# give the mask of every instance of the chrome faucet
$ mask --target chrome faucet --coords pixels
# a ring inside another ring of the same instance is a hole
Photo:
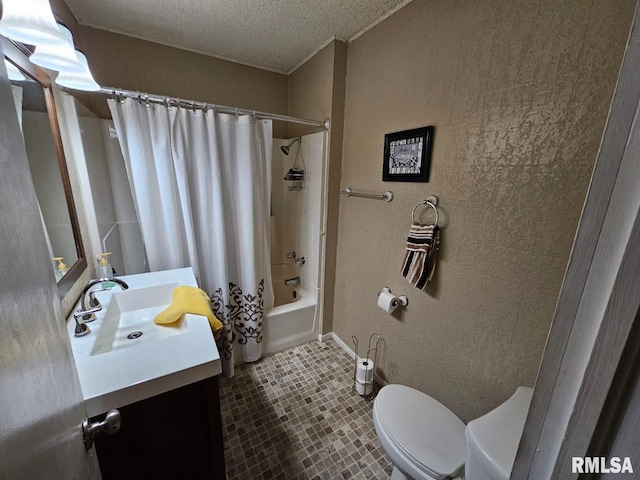
[[[298,257],[294,259],[296,265],[304,265],[306,261],[304,257]]]
[[[102,288],[91,291],[91,288],[96,285],[103,282],[114,282],[121,286],[122,290],[127,290],[129,287],[127,283],[120,279],[114,278],[102,278],[100,279],[91,280],[83,290],[80,297],[81,301],[80,303],[81,307],[77,312],[81,314],[83,323],[87,323],[95,320],[95,312],[103,309],[93,292],[100,291],[110,290],[110,288]],[[86,304],[87,293],[89,297],[89,305]],[[87,310],[91,307],[91,311]]]
[[[284,284],[288,286],[291,285],[299,285],[300,283],[300,277],[298,276],[296,277],[295,277],[287,279],[284,280]]]
[[[105,288],[101,288],[92,290],[88,295],[89,297],[89,305],[88,305],[90,308],[101,307],[101,305],[95,294],[98,292],[103,291],[107,291],[111,290],[112,287],[109,287]]]

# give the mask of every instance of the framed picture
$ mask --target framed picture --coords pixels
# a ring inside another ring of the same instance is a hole
[[[434,127],[429,126],[421,128],[386,134],[385,137],[382,181],[411,182],[428,182],[429,178],[430,161]]]

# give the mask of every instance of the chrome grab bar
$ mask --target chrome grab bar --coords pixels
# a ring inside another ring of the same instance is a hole
[[[343,195],[356,197],[376,199],[385,200],[386,202],[390,202],[393,200],[394,196],[393,192],[389,191],[380,194],[363,192],[354,191],[351,187],[347,187],[343,190],[341,190],[340,194]]]

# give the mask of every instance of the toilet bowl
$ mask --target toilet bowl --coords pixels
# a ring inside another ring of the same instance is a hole
[[[516,454],[532,395],[533,389],[526,387],[519,387],[511,398],[484,416],[472,421],[465,427],[464,423],[446,407],[428,395],[406,386],[393,384],[382,387],[375,400],[373,410],[374,428],[383,448],[394,465],[392,480],[499,480],[508,480]]]

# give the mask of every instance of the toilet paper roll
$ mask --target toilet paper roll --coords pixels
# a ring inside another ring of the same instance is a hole
[[[356,391],[360,396],[369,395],[373,392],[373,382],[368,383],[364,383],[359,381],[356,379],[355,385]]]
[[[373,381],[374,365],[372,360],[368,360],[364,359],[359,361],[357,365],[356,378],[359,381],[363,383],[368,383]]]
[[[379,295],[377,304],[379,308],[380,308],[386,312],[390,313],[394,311],[400,303],[399,298],[395,296],[391,293],[389,291],[383,290]]]

